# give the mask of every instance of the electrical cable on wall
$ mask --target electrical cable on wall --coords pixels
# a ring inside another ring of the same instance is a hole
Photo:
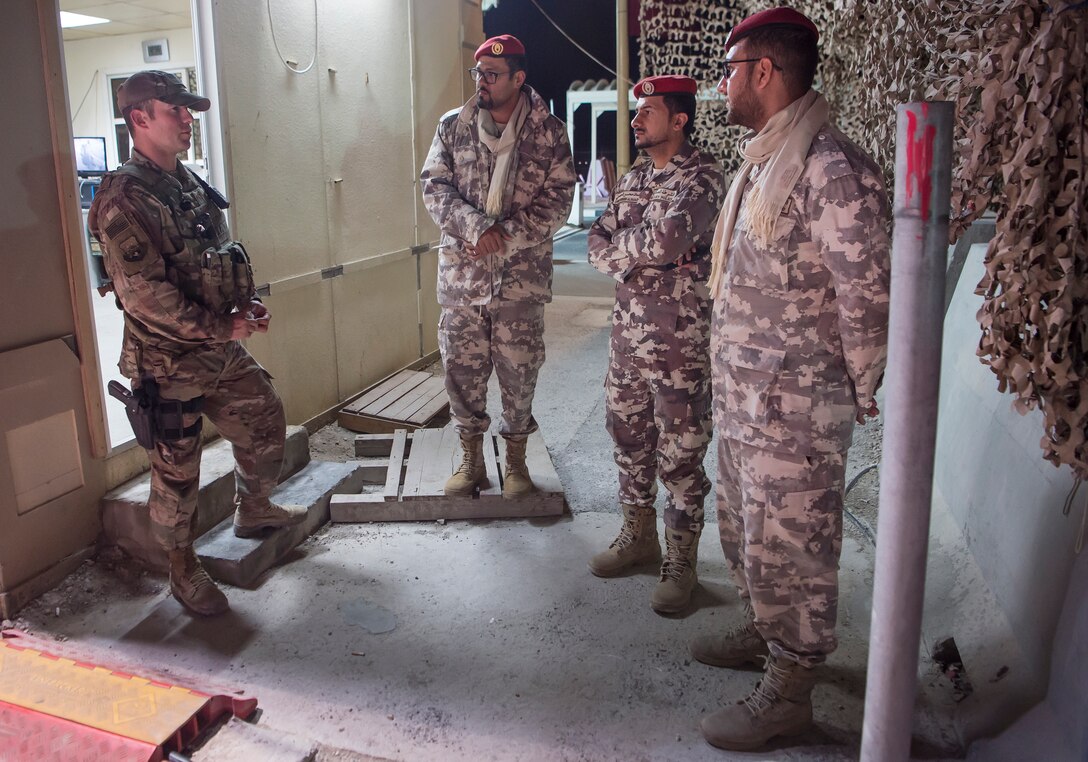
[[[91,80],[71,120],[73,124],[78,117],[92,88],[96,85],[99,72],[100,71],[96,69],[92,76]]]
[[[589,58],[614,76],[618,77],[617,72],[602,62],[576,41],[553,20],[543,9],[536,0],[530,0],[537,9],[553,27],[563,35],[568,41]]]
[[[304,74],[311,70],[316,62],[318,46],[317,0],[314,0],[314,50],[312,60],[303,68],[299,69],[292,65],[294,63],[285,57],[280,50],[275,32],[275,26],[272,17],[271,4],[271,0],[266,0],[266,9],[272,38],[275,50],[281,62],[291,72],[297,74]]]

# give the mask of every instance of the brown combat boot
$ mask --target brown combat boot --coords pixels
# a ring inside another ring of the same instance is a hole
[[[759,749],[774,737],[798,735],[808,730],[812,724],[812,711],[811,694],[815,681],[814,671],[782,657],[768,656],[762,681],[747,698],[703,718],[699,728],[707,742],[718,748],[735,751],[748,751]]]
[[[660,580],[653,592],[651,599],[651,607],[658,613],[672,614],[681,612],[688,607],[692,593],[697,583],[696,565],[697,560],[699,533],[689,531],[666,528],[666,555],[661,568]]]
[[[594,556],[589,562],[589,569],[595,575],[601,577],[612,577],[627,569],[640,564],[660,561],[661,551],[656,524],[656,511],[652,508],[642,508],[624,503],[621,507],[624,519],[619,535],[611,544],[608,549]]]
[[[184,607],[193,613],[202,616],[215,616],[229,611],[229,603],[224,593],[218,588],[202,566],[192,546],[169,551],[169,572],[171,593]]]
[[[444,486],[444,493],[448,496],[472,496],[476,487],[485,480],[486,474],[483,457],[483,434],[461,434],[460,439],[463,456],[462,461],[451,477],[447,481]]]
[[[506,438],[504,481],[502,494],[505,499],[517,499],[532,493],[535,489],[528,471],[525,460],[527,440]]]
[[[303,522],[308,514],[307,507],[299,505],[280,505],[267,501],[262,507],[261,503],[245,505],[240,502],[235,512],[233,524],[235,537],[246,538],[257,536],[266,530],[295,526]]]
[[[723,635],[705,635],[697,637],[691,641],[689,647],[692,657],[702,663],[717,667],[736,668],[750,665],[762,667],[768,654],[767,643],[755,628],[754,613],[750,601],[744,600],[744,618],[742,622]]]

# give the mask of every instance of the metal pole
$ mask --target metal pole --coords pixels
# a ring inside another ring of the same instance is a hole
[[[628,0],[617,0],[617,56],[616,60],[617,86],[616,136],[617,144],[616,174],[617,180],[630,170],[630,133],[629,92],[630,88],[629,75]]]
[[[917,102],[898,106],[889,338],[879,516],[870,645],[861,756],[863,762],[908,761],[916,686],[930,515],[942,341],[954,109],[950,102]]]

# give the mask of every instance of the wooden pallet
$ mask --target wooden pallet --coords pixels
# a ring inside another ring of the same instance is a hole
[[[460,461],[460,444],[455,428],[451,425],[441,429],[399,430],[390,435],[361,435],[356,438],[356,454],[361,460],[370,487],[360,494],[338,494],[331,497],[330,521],[340,523],[419,520],[552,516],[565,511],[564,491],[540,433],[536,432],[528,438],[526,460],[536,491],[523,499],[509,500],[502,498],[501,474],[505,463],[505,440],[493,434],[486,434],[484,451],[487,482],[473,497],[447,497],[443,491],[444,484]]]
[[[356,399],[341,409],[338,415],[338,424],[350,430],[368,433],[392,433],[399,429],[412,430],[426,427],[443,418],[449,407],[443,379],[421,371],[403,370],[385,379],[369,389]]]

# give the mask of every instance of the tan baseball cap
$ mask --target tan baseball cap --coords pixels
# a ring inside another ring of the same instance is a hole
[[[122,113],[128,108],[148,99],[156,99],[172,105],[181,105],[197,111],[207,111],[211,104],[209,99],[198,94],[190,93],[178,77],[172,74],[155,70],[137,72],[120,85],[117,92],[117,106]]]

